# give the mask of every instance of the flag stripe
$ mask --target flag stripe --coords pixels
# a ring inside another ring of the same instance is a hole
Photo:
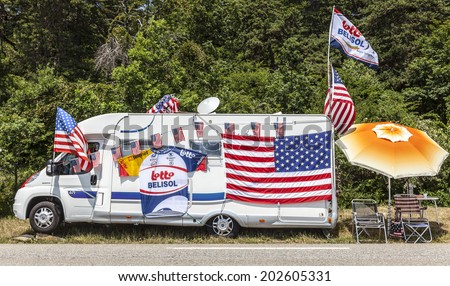
[[[227,169],[227,174],[241,175],[244,176],[248,177],[250,179],[265,177],[267,177],[267,173],[263,173],[255,172],[254,171],[250,172],[239,171],[231,169]],[[324,178],[322,177],[327,174],[331,176],[331,169],[324,169],[322,170],[306,171],[302,171],[300,176],[320,176],[320,178]],[[271,173],[271,178],[290,178],[294,177],[288,172],[276,172],[272,174]]]
[[[262,162],[258,160],[252,161],[254,162],[248,161],[241,161],[237,160],[225,159],[225,163],[237,166],[240,166],[254,168],[262,167],[264,168],[268,168],[272,167],[273,170],[273,161],[271,162]]]
[[[328,196],[328,192],[326,191],[315,191],[307,192],[285,193],[266,193],[264,194],[252,192],[245,192],[237,190],[230,190],[228,195],[227,193],[227,199],[229,195],[234,195],[248,198],[259,199],[282,199],[287,200],[285,199],[300,198],[315,197],[319,196],[323,197]]]
[[[255,160],[257,160],[260,162],[274,162],[272,161],[274,160],[269,157],[260,157],[256,158],[252,156],[235,154],[236,153],[226,153],[225,156],[226,159],[228,159],[242,161],[247,161],[251,162]]]
[[[276,170],[275,169],[274,167],[268,167],[270,168],[264,167],[254,167],[242,166],[226,163],[225,162],[225,167],[228,168],[239,171],[253,172],[266,173],[272,173]]]
[[[228,149],[226,154],[225,152],[225,156],[232,155],[239,156],[243,156],[250,157],[255,156],[256,152],[251,152],[243,150],[237,150],[229,149]],[[273,149],[272,151],[266,152],[260,152],[262,151],[257,152],[258,156],[257,158],[262,161],[266,159],[261,159],[264,158],[273,158]]]
[[[260,144],[268,143],[272,143],[274,142],[274,138],[272,137],[268,137],[248,136],[238,136],[224,133],[222,136],[223,139],[230,139],[234,142],[238,142],[241,144],[252,144],[252,142],[253,140],[258,142]]]
[[[273,152],[273,148],[269,147],[259,146],[252,146],[240,145],[223,143],[224,148],[228,149],[237,150],[251,151],[260,152]]]
[[[314,181],[318,180],[331,179],[331,174],[329,173],[321,174],[310,176],[287,177],[251,177],[230,173],[229,172],[227,176],[230,180],[230,181],[234,180],[245,181],[255,183],[280,183],[295,182]],[[329,184],[332,180],[326,180]]]
[[[259,203],[266,204],[278,204],[276,203],[284,204],[303,203],[316,201],[321,200],[329,200],[330,195],[325,194],[327,195],[321,196],[297,197],[293,198],[281,198],[267,199],[263,197],[258,196],[257,200],[258,198]],[[249,197],[236,195],[231,193],[227,194],[228,199],[246,202],[252,203],[256,202],[254,197]]]
[[[331,184],[324,184],[312,185],[305,187],[284,187],[283,185],[279,185],[279,188],[269,187],[250,187],[242,186],[230,183],[227,183],[227,189],[232,190],[243,191],[249,193],[249,192],[262,193],[268,193],[272,194],[281,193],[281,194],[288,193],[293,193],[304,192],[317,191],[328,190],[332,188]]]

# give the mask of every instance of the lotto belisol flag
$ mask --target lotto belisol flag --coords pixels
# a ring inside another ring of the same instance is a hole
[[[75,154],[80,160],[80,169],[84,171],[88,171],[92,165],[88,157],[87,152],[88,148],[88,144],[85,137],[83,133],[78,126],[77,122],[65,111],[61,108],[57,107],[56,122],[54,140],[54,146],[53,150],[56,152],[62,152]]]
[[[335,69],[332,66],[332,72],[333,74],[331,86],[328,90],[324,106],[324,114],[329,116],[335,129],[336,133],[340,134],[344,134],[348,129],[354,122],[356,117],[356,113],[354,104],[347,89],[343,83],[342,80]]]
[[[331,139],[331,131],[295,136],[287,136],[280,138],[232,135],[228,134],[222,134],[226,172],[226,198],[253,203],[274,204],[286,204],[306,202],[321,200],[330,200],[332,192]]]
[[[344,15],[335,8],[334,9],[332,19],[330,35],[330,46],[338,49],[347,56],[363,63],[371,68],[376,69],[378,68],[378,56],[369,43],[358,29],[358,28],[351,23]]]

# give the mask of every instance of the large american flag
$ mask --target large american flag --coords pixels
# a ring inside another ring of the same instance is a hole
[[[331,119],[336,132],[343,135],[354,122],[356,117],[356,113],[354,104],[347,89],[346,88],[336,70],[332,66],[332,71],[333,77],[332,86],[327,91],[327,95],[325,100],[324,109],[324,114],[329,116]]]
[[[88,148],[88,144],[84,135],[78,126],[76,121],[65,111],[58,107],[56,117],[56,124],[54,140],[54,152],[60,152],[71,153],[77,155],[80,159],[80,166],[81,170],[86,171],[91,168],[91,163],[87,155]]]
[[[331,131],[312,134],[281,137],[276,138],[268,137],[244,136],[228,134],[222,134],[226,172],[226,198],[236,200],[254,203],[275,204],[286,204],[324,200],[331,200],[332,188],[331,143]]]

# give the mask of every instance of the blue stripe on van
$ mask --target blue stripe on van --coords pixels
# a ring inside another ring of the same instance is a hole
[[[120,200],[139,200],[141,199],[140,194],[139,192],[112,192],[111,198],[113,199]]]
[[[91,199],[96,197],[97,192],[91,191],[75,191],[69,190],[68,193],[72,198],[80,199],[83,198]]]
[[[192,199],[194,201],[213,201],[222,200],[225,198],[225,194],[224,192],[221,192],[217,193],[201,193],[193,194]]]
[[[193,194],[193,196],[192,200],[195,201],[215,201],[222,200],[226,197],[224,192],[219,192],[217,193],[209,193]],[[112,199],[119,200],[140,200],[140,193],[138,192],[112,192]]]

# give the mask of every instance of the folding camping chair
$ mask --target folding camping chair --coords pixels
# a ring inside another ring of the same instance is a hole
[[[371,199],[353,199],[352,202],[352,214],[353,226],[355,233],[357,243],[360,243],[360,235],[364,233],[368,236],[370,236],[369,229],[379,229],[379,237],[381,237],[381,230],[383,230],[385,242],[387,243],[387,236],[385,223],[385,219],[383,214],[378,212],[378,209],[376,201]]]
[[[397,221],[400,221],[403,229],[403,237],[406,242],[411,242],[415,243],[420,242],[432,242],[432,234],[428,218],[428,215],[426,207],[421,207],[419,201],[415,195],[394,195],[395,209],[395,216]]]

